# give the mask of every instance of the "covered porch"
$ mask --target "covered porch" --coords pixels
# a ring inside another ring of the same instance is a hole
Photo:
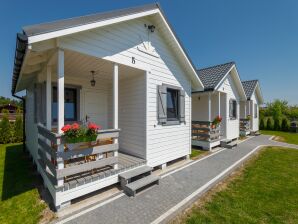
[[[240,101],[240,121],[239,119],[240,125],[239,124],[240,130],[240,135],[245,136],[249,135],[251,130],[252,124],[251,110],[252,106],[252,102],[249,100],[245,101]]]
[[[57,210],[67,204],[73,199],[119,182],[118,174],[137,168],[146,164],[145,149],[142,138],[145,133],[146,124],[144,120],[145,114],[146,94],[138,94],[138,91],[146,86],[146,72],[141,70],[102,59],[67,50],[58,49],[44,66],[44,70],[38,74],[35,89],[35,108],[37,128],[38,150],[37,158],[39,171],[54,200]],[[96,132],[97,137],[94,141],[69,143],[63,134],[62,127],[66,124],[77,123],[81,126],[85,126],[92,122],[102,127]],[[130,102],[135,101],[137,105]],[[138,112],[138,116],[133,116]]]
[[[226,93],[218,91],[209,91],[211,92],[194,93],[192,99],[192,145],[202,147],[203,149],[210,150],[215,147],[220,145],[220,140],[225,138],[226,128],[226,111],[227,107],[226,102]],[[214,121],[218,116],[222,118],[222,121],[218,124],[214,124]]]

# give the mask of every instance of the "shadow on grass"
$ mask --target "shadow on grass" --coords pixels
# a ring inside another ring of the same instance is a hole
[[[27,154],[23,152],[22,144],[18,145],[9,145],[2,149],[6,151],[5,153],[4,168],[2,192],[2,201],[3,201],[38,187],[42,183],[37,173],[34,169],[33,164],[31,160]]]

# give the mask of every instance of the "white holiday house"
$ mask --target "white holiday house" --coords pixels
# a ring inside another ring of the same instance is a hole
[[[157,3],[144,6],[74,18],[42,24],[23,27],[23,33],[17,35],[12,91],[13,94],[26,89],[26,145],[44,181],[52,196],[57,210],[73,199],[121,181],[133,194],[137,187],[156,180],[150,176],[145,181],[132,185],[127,184],[132,176],[152,169],[152,167],[165,166],[167,162],[187,156],[191,153],[191,91],[202,91],[203,87],[190,60]],[[61,128],[66,124],[75,122],[81,124],[92,122],[102,126],[95,142],[71,144],[64,138]],[[122,175],[127,170],[133,170],[136,172]],[[205,110],[205,106],[198,110]]]
[[[246,135],[252,132],[253,133],[257,132],[259,129],[259,106],[263,104],[264,102],[261,90],[259,81],[257,80],[251,80],[247,81],[242,81],[242,83],[247,99],[246,101],[241,101],[240,106],[240,131],[244,135]]]
[[[239,110],[239,104],[241,100],[247,100],[234,62],[232,62],[197,70],[198,76],[203,83],[204,87],[204,91],[193,91],[192,96],[192,145],[199,146],[205,149],[210,149],[221,144],[221,141],[229,142],[239,137],[239,121],[240,117]],[[215,119],[219,116],[223,119],[219,125],[215,125]]]

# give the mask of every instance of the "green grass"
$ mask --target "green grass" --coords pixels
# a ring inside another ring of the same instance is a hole
[[[194,148],[193,148],[191,152],[190,158],[192,158],[192,159],[204,154],[208,152],[207,151]]]
[[[200,207],[194,207],[185,222],[190,224],[203,223],[298,223],[298,150],[287,149],[275,147],[268,147],[260,152],[259,156],[251,160],[245,167],[242,173],[228,184],[227,187],[211,196],[211,200],[206,202]]]
[[[279,141],[281,141],[291,144],[298,144],[298,133],[285,132],[279,131],[273,131],[264,130],[260,131],[262,133],[260,134],[270,135],[274,135],[280,137]]]
[[[45,203],[42,203],[40,199],[38,190],[36,187],[40,182],[35,171],[33,171],[32,163],[26,154],[22,152],[22,144],[8,144],[6,145],[0,145],[0,198],[1,196],[0,205],[0,224],[13,223],[38,223],[41,217],[42,212],[46,207]]]

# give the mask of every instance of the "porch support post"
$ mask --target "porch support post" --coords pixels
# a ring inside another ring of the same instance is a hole
[[[247,116],[247,109],[246,100],[244,103],[244,117],[246,120]]]
[[[61,134],[62,132],[61,128],[64,126],[64,52],[62,49],[58,49],[57,74],[57,90],[58,97],[57,95],[58,107],[57,119],[58,121],[58,133]],[[62,158],[58,158],[57,161],[57,169],[63,169],[64,167],[64,161]],[[57,179],[57,185],[59,186],[63,186],[64,184],[64,178],[59,178],[61,179]],[[59,145],[58,143],[58,152],[64,152],[64,145],[60,143]]]
[[[52,110],[51,108],[51,104],[52,96],[51,98],[52,93],[51,82],[51,74],[52,76],[51,70],[52,68],[49,64],[47,67],[46,85],[46,125],[47,129],[51,131],[51,123],[52,119],[51,114]]]
[[[248,115],[251,115],[251,101],[249,99],[248,104]]]
[[[218,115],[221,116],[221,94],[222,93],[218,92]]]
[[[212,122],[211,121],[211,93],[208,93],[208,121]]]
[[[118,95],[119,89],[118,91],[119,85],[119,68],[118,64],[114,63],[113,70],[113,127],[114,129],[118,129]],[[118,151],[115,151],[114,154],[115,157],[119,156],[118,155]],[[118,169],[118,164],[115,164],[114,167],[114,169]],[[115,144],[118,143],[118,139],[115,138],[114,141]]]

